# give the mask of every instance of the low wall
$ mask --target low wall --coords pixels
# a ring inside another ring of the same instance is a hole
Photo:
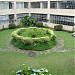
[[[73,26],[63,25],[63,30],[68,31],[75,31],[75,26]],[[48,23],[44,22],[42,23],[46,25],[46,23],[48,27],[53,28],[55,28],[53,27],[59,24],[55,24],[47,22]]]

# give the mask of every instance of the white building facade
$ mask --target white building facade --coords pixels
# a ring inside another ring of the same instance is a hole
[[[63,29],[66,30],[67,30],[71,31],[75,29],[74,27],[75,27],[74,23],[75,25],[75,0],[0,0],[0,29],[3,25],[6,29],[8,27],[9,23],[16,22],[18,22],[22,17],[27,16],[31,16],[37,19],[38,20],[42,21],[46,24],[49,24],[47,25],[53,28],[55,25],[63,25]]]

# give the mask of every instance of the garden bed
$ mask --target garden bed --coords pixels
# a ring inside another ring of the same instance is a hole
[[[28,27],[30,28],[22,28],[18,29],[12,33],[12,36],[13,38],[11,43],[16,47],[24,50],[46,50],[51,48],[55,46],[57,42],[56,43],[55,37],[56,39],[56,36],[52,30],[44,28],[32,27]]]

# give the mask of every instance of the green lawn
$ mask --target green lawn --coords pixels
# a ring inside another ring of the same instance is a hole
[[[75,48],[75,37],[72,37],[72,33],[65,32],[63,31],[55,31],[55,32],[57,36],[62,38],[64,41],[64,47],[62,48]]]
[[[22,64],[26,64],[28,66],[39,69],[40,68],[47,68],[50,72],[52,75],[74,75],[75,73],[75,51],[67,52],[54,53],[44,54],[38,56],[32,57],[27,56],[26,54],[13,52],[6,52],[0,51],[0,75],[12,75],[12,74],[13,69],[15,71],[19,70],[23,68]]]
[[[0,75],[12,75],[12,72],[13,70],[16,71],[20,69],[22,69],[23,65],[22,67],[22,64],[26,64],[28,66],[35,68],[47,68],[50,72],[52,75],[75,75],[75,51],[65,52],[52,52],[48,54],[44,54],[33,57],[30,57],[28,56],[24,53],[20,53],[8,51],[0,51]],[[74,38],[70,35],[73,33],[64,32],[60,31],[60,32],[55,31],[56,35],[62,38],[63,38],[64,42],[65,43],[64,48],[75,48],[74,44],[75,40],[75,38]],[[10,29],[12,30],[8,30],[0,31],[0,48],[6,48],[6,45],[11,36],[11,32],[14,30]]]
[[[9,30],[0,31],[0,48],[6,48],[7,41],[9,40],[11,36],[11,32],[15,30],[13,29]]]

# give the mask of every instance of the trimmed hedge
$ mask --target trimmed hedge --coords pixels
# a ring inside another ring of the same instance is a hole
[[[13,32],[12,33],[12,37],[18,41],[18,40],[25,44],[31,44],[35,42],[42,42],[46,43],[50,41],[51,39],[54,40],[55,40],[56,36],[52,30],[44,28],[32,27],[28,27],[30,28],[22,28],[18,29]],[[25,31],[27,29],[44,29],[47,33],[49,36],[40,37],[36,37],[34,38],[21,36],[19,35],[20,33]]]
[[[9,29],[13,29],[16,28],[16,24],[14,23],[10,23],[9,25]]]
[[[63,26],[61,25],[56,25],[55,27],[54,25],[54,30],[58,31],[62,31]]]
[[[38,27],[43,27],[43,22],[37,22],[36,25]]]

